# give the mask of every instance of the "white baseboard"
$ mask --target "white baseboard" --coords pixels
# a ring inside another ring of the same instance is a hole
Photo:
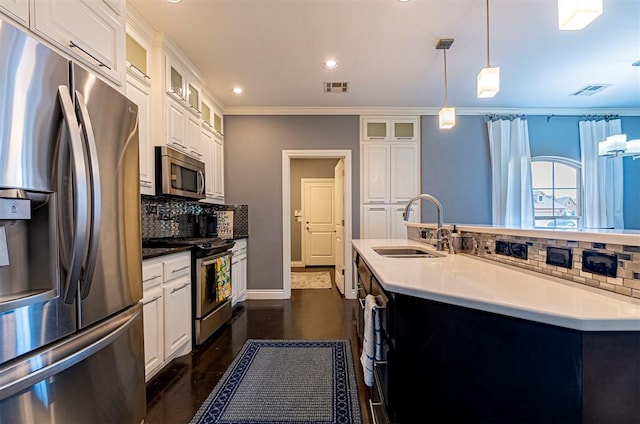
[[[291,267],[305,267],[305,263],[302,261],[291,261]]]
[[[266,300],[283,299],[287,299],[283,290],[281,289],[266,289],[262,290],[247,290],[246,300]]]

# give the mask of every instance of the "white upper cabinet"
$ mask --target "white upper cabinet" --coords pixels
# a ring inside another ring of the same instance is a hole
[[[166,93],[172,96],[182,104],[186,105],[187,101],[186,94],[186,82],[185,71],[174,61],[168,56],[166,56],[166,80],[165,85]]]
[[[138,79],[145,85],[150,86],[151,84],[151,47],[149,42],[127,24],[126,45],[126,59],[128,75],[130,75]]]
[[[13,19],[27,27],[28,27],[29,23],[29,0],[0,0],[0,11]]]
[[[225,190],[224,192],[224,141],[217,137],[214,137],[213,150],[213,162],[214,172],[213,191],[214,197],[224,203]]]
[[[380,118],[364,118],[362,121],[362,137],[363,141],[385,141],[390,139],[390,119]]]
[[[151,121],[151,100],[148,86],[144,85],[141,81],[127,74],[126,90],[126,94],[128,98],[138,105],[138,124],[139,146],[140,188],[141,194],[155,195],[154,174],[154,147],[151,141],[150,130],[149,126]]]
[[[140,174],[140,194],[155,195],[155,175],[154,146],[151,133],[152,109],[151,84],[158,81],[152,79],[152,57],[151,41],[153,37],[153,29],[134,13],[130,13],[127,17],[126,26],[126,61],[127,65],[126,80],[126,96],[138,105],[139,162]]]
[[[187,135],[186,142],[188,151],[187,154],[201,161],[204,161],[203,147],[201,141],[201,127],[199,118],[189,115],[187,117]]]
[[[166,144],[188,155],[188,148],[186,140],[186,124],[187,120],[184,107],[174,99],[167,97],[166,100],[166,114],[165,118],[166,128]]]
[[[213,116],[214,123],[213,124],[215,132],[220,136],[224,135],[223,121],[223,117],[221,112],[220,112],[216,109],[214,109]]]
[[[203,98],[201,102],[201,112],[202,126],[207,130],[213,132],[214,128],[212,119],[213,117],[213,113],[211,103]]]
[[[390,148],[387,144],[368,143],[363,146],[362,164],[363,174],[363,203],[389,203],[390,199],[390,167],[389,162]]]
[[[419,151],[417,143],[399,143],[390,145],[390,203],[405,203],[415,196],[419,194]]]
[[[402,214],[403,206],[420,192],[420,134],[419,117],[368,116],[361,118],[361,202],[363,215],[361,221],[361,236],[365,238],[406,238],[406,231]],[[412,220],[417,219],[413,214]]]
[[[391,135],[391,139],[395,141],[419,141],[419,132],[418,117],[415,118],[406,118],[392,119],[390,123]]]
[[[199,84],[193,79],[188,79],[186,83],[186,93],[187,105],[192,113],[193,113],[199,117],[201,113],[201,89]]]
[[[105,76],[119,86],[124,87],[125,24],[124,7],[124,0],[98,0],[90,1],[68,0],[33,1],[33,15],[32,29],[37,33],[67,51],[94,70]]]
[[[367,117],[362,119],[362,126],[361,130],[362,136],[362,141],[410,141],[414,142],[419,140],[419,117]]]

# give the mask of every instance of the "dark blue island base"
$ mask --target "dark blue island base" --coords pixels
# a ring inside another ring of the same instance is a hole
[[[391,294],[386,316],[388,353],[385,367],[384,390],[390,421],[400,423],[640,423],[640,333],[635,331],[621,332],[584,332],[398,294]]]

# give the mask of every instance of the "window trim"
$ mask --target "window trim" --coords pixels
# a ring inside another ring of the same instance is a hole
[[[576,229],[581,229],[583,226],[583,218],[584,214],[583,205],[583,196],[584,198],[582,179],[582,165],[581,161],[565,157],[544,155],[540,156],[531,157],[531,163],[536,162],[548,162],[557,163],[569,166],[576,169],[577,172],[576,187],[578,206],[579,215],[574,217],[564,218],[563,219],[576,220]],[[546,228],[535,226],[536,220],[540,219],[555,220],[559,218],[558,216],[535,216],[535,209],[534,212],[534,228]],[[555,185],[551,188],[555,190]],[[535,204],[535,197],[534,199],[534,206]],[[553,229],[558,228],[554,226]]]

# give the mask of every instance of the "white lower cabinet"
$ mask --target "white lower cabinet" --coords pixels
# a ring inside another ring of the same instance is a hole
[[[191,326],[192,322],[191,311],[191,284],[190,277],[185,277],[164,285],[165,327],[165,353],[167,358],[171,358],[182,348],[191,341]]]
[[[403,217],[404,205],[364,205],[362,211],[363,232],[361,237],[366,238],[382,238],[386,239],[391,238],[399,238],[403,239],[407,238],[406,225]],[[412,205],[408,222],[419,222],[420,214],[418,205]]]
[[[178,253],[144,260],[142,265],[143,287],[143,310],[145,365],[145,376],[147,381],[157,373],[172,359],[190,352],[192,345],[191,259],[190,251]]]
[[[247,239],[238,239],[232,250],[233,254],[232,259],[232,270],[231,274],[232,278],[232,304],[246,300],[247,282]]]
[[[164,314],[163,291],[162,286],[146,291],[143,300],[144,345],[145,357],[145,374],[148,378],[156,373],[162,366],[164,362]]]

